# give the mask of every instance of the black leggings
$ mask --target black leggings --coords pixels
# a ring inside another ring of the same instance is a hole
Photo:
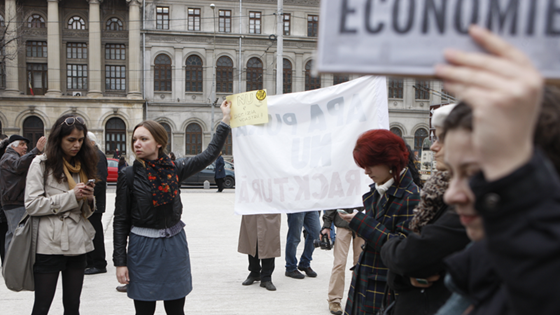
[[[167,315],[185,315],[184,311],[185,297],[180,299],[174,300],[170,300],[164,301],[164,307]],[[136,311],[136,315],[152,315],[155,313],[156,305],[156,301],[144,301],[134,300],[135,309]]]
[[[84,269],[68,269],[62,272],[62,279],[64,315],[79,315],[80,298],[83,284],[84,274]],[[32,315],[47,315],[53,300],[55,294],[59,273],[34,273],[35,287],[35,300],[33,308]]]

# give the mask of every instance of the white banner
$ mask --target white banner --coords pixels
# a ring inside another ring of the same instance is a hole
[[[307,211],[362,206],[361,196],[369,190],[369,186],[372,182],[354,162],[352,153],[357,139],[363,132],[372,129],[389,129],[386,78],[368,76],[334,86],[311,91],[268,97],[269,124],[245,126],[233,129],[233,152],[236,176],[236,188],[235,213],[242,214],[289,213]]]
[[[536,66],[546,78],[560,79],[560,0],[357,0],[321,0],[321,20],[319,34],[317,68],[322,72],[365,73],[371,74],[434,75],[434,64],[445,62],[443,55],[444,49],[449,47],[469,51],[481,50],[468,35],[468,25],[477,24],[498,34],[527,54]]]

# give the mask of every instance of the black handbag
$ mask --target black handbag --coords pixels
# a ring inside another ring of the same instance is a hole
[[[34,279],[33,266],[35,262],[39,219],[25,214],[16,228],[11,242],[6,254],[3,267],[2,272],[7,288],[13,291],[20,291],[25,290],[30,291],[34,291]]]

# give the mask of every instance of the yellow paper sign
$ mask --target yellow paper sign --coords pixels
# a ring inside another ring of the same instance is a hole
[[[231,95],[226,97],[227,100],[232,102],[231,109],[231,119],[230,124],[232,128],[248,125],[264,124],[268,122],[268,118],[267,95],[266,90],[259,90],[249,92]]]

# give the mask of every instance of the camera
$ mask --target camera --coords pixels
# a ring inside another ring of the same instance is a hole
[[[315,248],[319,247],[323,250],[330,250],[332,249],[332,245],[329,238],[327,234],[321,234],[321,239],[315,239],[313,242],[313,244]]]

